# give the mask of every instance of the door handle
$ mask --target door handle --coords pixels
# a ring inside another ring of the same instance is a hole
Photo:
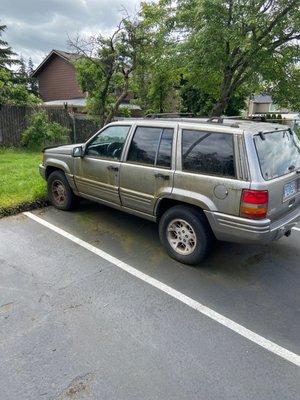
[[[107,169],[111,171],[119,171],[119,167],[110,165],[111,166],[107,166]]]
[[[160,173],[156,173],[155,176],[155,178],[160,178],[164,180],[168,180],[170,179],[169,175],[167,175]]]

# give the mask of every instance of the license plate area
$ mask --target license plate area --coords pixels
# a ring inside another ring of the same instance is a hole
[[[296,180],[285,184],[283,190],[283,201],[287,201],[288,200],[294,196],[296,195],[297,191],[297,182]]]

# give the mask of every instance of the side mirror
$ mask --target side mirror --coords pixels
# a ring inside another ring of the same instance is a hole
[[[83,148],[82,146],[76,146],[78,147],[74,147],[72,152],[72,156],[75,157],[83,157],[84,153]]]

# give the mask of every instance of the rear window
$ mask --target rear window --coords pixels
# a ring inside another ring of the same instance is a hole
[[[254,136],[254,141],[258,156],[262,175],[265,180],[273,179],[287,174],[300,167],[300,143],[295,134],[288,130],[280,130],[282,131],[277,131],[260,134]]]
[[[234,156],[233,135],[229,133],[210,132],[194,130],[183,130],[182,135],[182,165],[184,171],[188,171],[221,176],[235,177]]]

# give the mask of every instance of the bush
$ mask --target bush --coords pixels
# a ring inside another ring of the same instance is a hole
[[[58,123],[54,122],[49,122],[47,114],[44,110],[37,112],[29,117],[29,125],[26,130],[22,134],[22,144],[26,147],[35,150],[39,150],[46,146],[68,143],[69,139],[69,130]]]

